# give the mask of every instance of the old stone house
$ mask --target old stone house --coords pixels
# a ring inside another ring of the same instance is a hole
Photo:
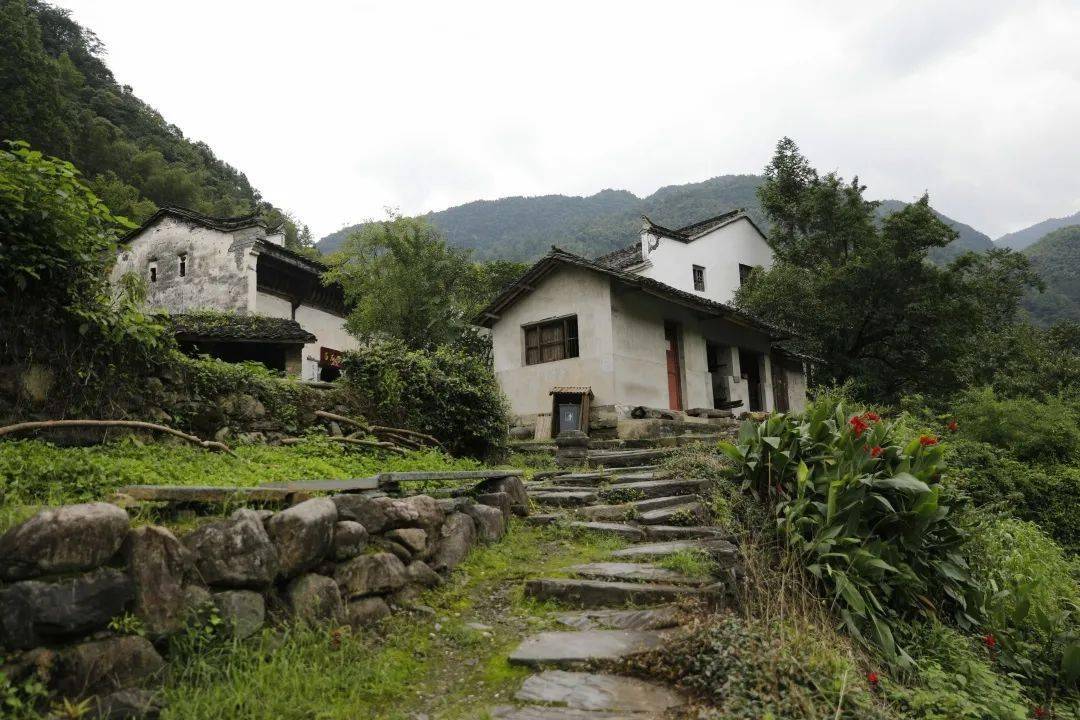
[[[677,417],[706,415],[708,409],[729,408],[754,411],[797,410],[804,406],[806,382],[803,359],[784,352],[778,345],[788,334],[727,304],[753,267],[772,265],[772,252],[761,232],[745,212],[734,211],[678,229],[667,229],[644,218],[638,243],[592,260],[555,248],[506,289],[476,319],[491,330],[495,373],[522,428],[534,424],[540,437],[571,427],[588,429],[589,417],[602,408],[623,417],[636,407],[662,409]]]
[[[356,348],[357,342],[345,329],[346,306],[341,288],[320,281],[326,265],[284,247],[284,233],[269,227],[258,217],[214,218],[186,209],[166,206],[123,239],[111,278],[116,286],[128,272],[144,279],[147,287],[147,309],[170,312],[180,346],[191,353],[204,353],[230,361],[253,360],[306,380],[335,378],[342,352]]]

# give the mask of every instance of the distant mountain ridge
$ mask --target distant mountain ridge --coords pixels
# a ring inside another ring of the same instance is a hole
[[[591,258],[625,246],[637,240],[641,214],[664,226],[679,227],[737,208],[743,208],[764,231],[769,226],[755,192],[764,178],[748,174],[719,176],[701,182],[663,187],[643,199],[628,191],[607,189],[587,197],[554,195],[476,201],[427,214],[431,222],[443,232],[450,244],[472,250],[475,259],[529,261],[545,254],[553,244]],[[935,262],[946,262],[965,250],[986,251],[994,247],[989,237],[971,227],[938,213],[939,217],[959,233],[958,239],[947,248],[935,249],[931,256]],[[326,236],[317,245],[320,251],[329,253],[339,248],[347,236],[362,225],[353,225]],[[884,200],[878,214],[883,216],[906,206],[900,200]]]
[[[1041,324],[1050,324],[1061,321],[1080,321],[1080,217],[1077,224],[1056,229],[1023,250],[1030,260],[1033,268],[1046,283],[1045,293],[1030,293],[1023,303],[1035,321]]]
[[[1023,250],[1038,242],[1050,233],[1065,227],[1080,225],[1080,211],[1069,216],[1060,218],[1051,218],[1021,230],[1003,235],[994,241],[995,246],[1017,250]]]

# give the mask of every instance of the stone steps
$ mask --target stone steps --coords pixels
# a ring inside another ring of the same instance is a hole
[[[637,609],[619,609],[603,608],[559,613],[554,616],[559,623],[577,630],[618,629],[623,630],[655,630],[673,628],[679,624],[679,612],[675,605],[661,605],[653,607]]]
[[[625,482],[611,485],[599,491],[599,498],[612,503],[633,501],[664,497],[675,495],[691,495],[701,493],[708,484],[708,480],[692,479],[669,479],[667,480],[652,480]]]
[[[661,541],[684,539],[729,539],[730,535],[715,527],[701,526],[683,526],[651,525],[644,528],[649,539]]]
[[[623,519],[629,516],[635,516],[639,513],[687,503],[688,495],[674,495],[649,499],[615,504],[597,505],[586,506],[576,511],[576,514],[593,519]]]
[[[572,521],[566,525],[571,528],[616,536],[635,542],[644,541],[647,537],[645,530],[639,526],[622,523],[608,522],[598,522]]]
[[[573,507],[585,505],[595,501],[599,495],[594,491],[542,491],[538,492],[528,493],[531,500],[543,505],[552,505],[562,507]]]
[[[660,648],[666,643],[672,631],[648,631],[598,630],[594,631],[550,631],[537,634],[524,639],[508,657],[508,663],[517,666],[561,668],[570,669],[599,660],[618,660]]]
[[[492,709],[488,716],[495,720],[651,720],[658,719],[663,716],[645,713],[614,711],[594,711],[562,707],[540,706],[531,705],[522,707],[502,706]]]
[[[686,703],[677,693],[663,686],[632,678],[603,674],[549,670],[530,676],[515,695],[517,701],[578,710],[641,713],[647,713],[657,718],[670,709],[682,706]]]
[[[702,523],[708,519],[708,511],[701,502],[694,501],[687,503],[649,510],[638,513],[634,520],[644,525],[673,525],[684,524],[688,521],[695,523]]]
[[[690,576],[658,565],[645,563],[611,562],[598,562],[573,565],[566,570],[577,576],[591,579],[630,582],[643,582],[698,586],[706,584],[711,580],[707,578]]]
[[[702,596],[703,592],[700,588],[683,585],[645,583],[553,578],[527,580],[524,589],[526,595],[539,600],[553,600],[565,605],[584,608],[624,607],[630,605],[646,605],[666,603],[682,598]]]
[[[588,467],[623,467],[644,464],[665,458],[672,453],[673,448],[659,448],[655,449],[598,451],[588,453],[587,461]]]
[[[675,540],[635,545],[612,552],[611,557],[619,559],[638,559],[663,557],[689,550],[699,550],[707,553],[725,568],[734,565],[738,558],[738,548],[726,539],[695,539]]]

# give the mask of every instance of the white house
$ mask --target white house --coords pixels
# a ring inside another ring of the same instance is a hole
[[[738,410],[798,410],[804,406],[806,385],[803,361],[776,347],[788,334],[727,304],[753,266],[771,266],[772,254],[763,234],[743,211],[733,211],[674,231],[644,219],[639,243],[592,260],[555,248],[506,289],[476,319],[492,331],[494,372],[522,425],[577,397],[593,407],[641,407],[681,411],[734,407]],[[560,420],[556,411],[552,433],[558,433]]]
[[[322,263],[285,248],[283,234],[267,227],[259,217],[213,218],[182,208],[164,207],[124,238],[111,277],[115,286],[129,272],[146,280],[148,309],[167,311],[173,315],[177,336],[183,348],[232,360],[256,360],[307,380],[334,378],[341,352],[356,348],[358,343],[344,328],[346,309],[340,286],[324,286],[320,276],[327,268]],[[206,317],[201,310],[229,312],[229,317]]]

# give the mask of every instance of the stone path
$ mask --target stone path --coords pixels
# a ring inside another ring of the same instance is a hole
[[[510,664],[537,669],[514,696],[515,704],[491,708],[491,717],[502,720],[659,720],[686,702],[668,687],[638,679],[584,670],[597,661],[621,659],[660,648],[678,631],[679,614],[676,603],[684,598],[722,600],[724,586],[713,578],[694,577],[664,567],[655,560],[687,550],[701,550],[711,555],[722,569],[734,566],[738,551],[718,529],[699,524],[707,520],[706,508],[697,496],[707,482],[693,479],[659,479],[650,465],[555,476],[527,486],[532,501],[549,509],[533,518],[539,522],[561,522],[573,528],[618,536],[634,544],[612,553],[610,560],[567,566],[569,577],[528,579],[524,586],[525,595],[566,608],[553,617],[566,630],[542,632],[524,639],[508,656]]]

